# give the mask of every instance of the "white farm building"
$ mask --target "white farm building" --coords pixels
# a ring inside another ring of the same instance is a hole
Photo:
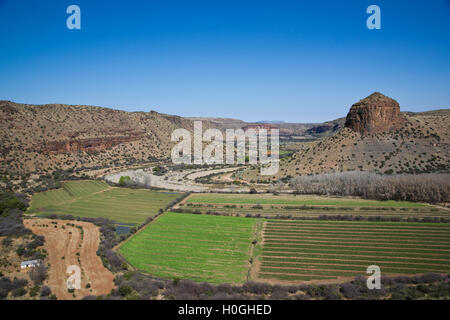
[[[41,260],[37,259],[39,260],[33,260],[25,261],[21,262],[21,269],[23,269],[32,268],[40,265],[41,264]]]

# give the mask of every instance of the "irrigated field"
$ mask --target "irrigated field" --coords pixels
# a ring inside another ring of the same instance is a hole
[[[332,197],[305,195],[281,195],[277,196],[262,194],[251,195],[247,194],[193,194],[187,199],[186,204],[180,207],[194,210],[198,210],[203,213],[209,212],[216,212],[228,215],[244,215],[272,217],[283,216],[316,218],[322,215],[353,215],[370,217],[379,216],[404,218],[413,217],[421,218],[428,217],[443,217],[450,218],[450,211],[419,203],[394,201],[384,201],[368,200],[353,198]]]
[[[145,221],[149,217],[154,216],[160,208],[164,208],[168,203],[178,197],[181,194],[170,192],[159,192],[141,189],[118,188],[112,187],[100,181],[82,180],[84,181],[68,181],[62,183],[62,188],[41,193],[35,194],[32,198],[30,211],[39,215],[57,214],[60,215],[70,215],[84,217],[100,217],[107,218],[119,223],[130,224],[139,224]]]
[[[120,247],[120,253],[135,267],[154,276],[169,279],[177,278],[184,279],[191,279],[195,281],[207,281],[213,283],[237,283],[245,281],[248,273],[252,248],[252,241],[258,220],[239,217],[231,217],[170,213],[165,213]]]
[[[361,275],[367,275],[366,270],[369,265],[379,265],[382,274],[414,274],[430,272],[445,273],[450,272],[450,224],[438,223],[361,222],[321,221],[306,221],[269,220],[265,222],[263,236],[263,249],[258,276],[262,279],[288,280],[293,281],[330,280]]]
[[[73,181],[63,182],[61,188],[35,194],[32,199],[31,209],[37,209],[52,206],[73,200],[75,198],[90,194],[96,193],[111,188],[107,184],[101,181],[85,180],[81,180],[79,181]]]

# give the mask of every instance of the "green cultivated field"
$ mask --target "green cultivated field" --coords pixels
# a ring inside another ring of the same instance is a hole
[[[168,203],[178,197],[181,194],[170,192],[158,192],[142,189],[114,188],[101,181],[82,180],[80,181],[68,181],[62,183],[62,188],[44,192],[33,195],[29,211],[38,215],[58,214],[61,215],[69,215],[84,217],[100,217],[107,218],[119,223],[132,224],[139,224],[145,221],[149,217],[154,216],[160,208],[164,208]]]
[[[101,181],[82,180],[76,181],[62,182],[62,188],[39,193],[33,195],[31,206],[31,209],[38,209],[59,204],[73,200],[75,198],[109,189],[109,185]]]
[[[405,202],[365,200],[353,198],[326,197],[303,195],[195,194],[190,196],[181,208],[223,214],[219,215],[193,214],[168,212],[162,215],[119,247],[120,254],[134,267],[153,276],[168,279],[178,278],[215,283],[242,283],[248,280],[250,258],[257,258],[261,264],[253,264],[258,279],[301,281],[318,280],[347,280],[359,275],[365,276],[368,265],[378,265],[383,275],[432,273],[450,273],[450,223],[301,220],[247,218],[242,215],[281,216],[307,216],[313,218],[325,214],[410,217],[449,216],[448,212],[425,204]],[[113,188],[101,181],[63,181],[62,188],[33,195],[29,211],[38,215],[56,214],[91,217],[104,217],[116,221],[119,227],[119,233],[126,233],[129,225],[143,222],[181,194],[170,192],[159,192],[141,189]],[[257,238],[256,245],[251,244]]]
[[[258,215],[270,217],[284,216],[299,217],[309,217],[313,218],[322,215],[343,215],[378,216],[406,218],[411,217],[423,218],[426,217],[443,217],[450,218],[450,211],[419,203],[408,202],[368,200],[355,198],[349,198],[331,197],[307,195],[281,195],[277,196],[265,194],[257,194],[253,195],[245,194],[193,194],[187,199],[187,203],[180,208],[198,210],[203,213],[209,212],[215,212],[227,215],[249,215],[253,216]]]
[[[120,247],[120,253],[134,266],[140,270],[158,277],[170,279],[177,278],[198,281],[207,281],[213,283],[240,283],[245,281],[248,272],[252,238],[257,220],[248,218],[169,213],[165,213]]]
[[[367,275],[366,270],[369,265],[378,265],[381,269],[382,274],[414,274],[430,272],[445,273],[450,272],[450,224],[383,222],[300,221],[268,220],[265,224],[263,237],[264,243],[261,259],[262,263],[259,272],[259,277],[265,279],[294,280],[331,280],[340,277],[352,277],[360,275]]]
[[[330,197],[307,195],[282,195],[276,196],[268,194],[195,194],[188,198],[188,203],[210,203],[233,204],[272,204],[295,205],[311,205],[350,206],[364,207],[368,206],[383,207],[421,207],[425,205],[419,203],[396,201],[383,201],[347,198]]]

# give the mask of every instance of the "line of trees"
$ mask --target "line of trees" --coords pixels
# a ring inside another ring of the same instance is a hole
[[[359,196],[367,199],[409,201],[435,203],[450,202],[450,174],[424,174],[414,175],[410,174],[392,175],[379,175],[374,173],[353,171],[349,172],[322,174],[311,176],[298,176],[291,179],[289,183],[296,193],[301,194],[314,194],[327,195],[350,196]]]
[[[381,281],[382,285],[381,289],[369,290],[366,283],[366,277],[362,276],[357,277],[352,281],[340,284],[306,285],[294,285],[284,286],[258,282],[248,282],[242,285],[234,285],[226,284],[214,285],[207,283],[197,283],[190,280],[182,280],[175,278],[171,281],[155,279],[138,272],[132,271],[117,275],[114,281],[117,286],[107,296],[85,296],[84,300],[103,299],[109,299],[113,300],[122,299],[141,300],[156,299],[161,296],[165,299],[188,300],[242,300],[246,299],[307,300],[311,299],[318,300],[373,299],[421,299],[425,298],[440,299],[450,297],[450,275],[431,273],[409,277],[405,276],[390,277],[382,276]]]
[[[25,195],[21,194],[7,193],[0,193],[0,236],[19,236],[30,233],[32,232],[24,227],[23,223],[23,211],[25,211],[28,205]]]

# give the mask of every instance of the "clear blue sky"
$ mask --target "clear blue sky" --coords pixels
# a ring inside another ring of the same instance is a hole
[[[418,111],[450,107],[450,2],[446,0],[411,1],[349,0],[318,1],[250,0],[160,0],[156,1],[64,0],[44,1],[0,0],[0,99],[33,104],[56,103],[96,105],[132,111],[156,111],[185,116],[206,116],[235,117],[250,121],[265,120],[282,120],[296,122],[318,122],[345,116],[351,104],[375,91],[379,91],[398,100],[403,110]],[[82,30],[66,29],[66,9],[72,3],[81,7]],[[367,30],[365,9],[373,3],[381,7],[381,30]]]

